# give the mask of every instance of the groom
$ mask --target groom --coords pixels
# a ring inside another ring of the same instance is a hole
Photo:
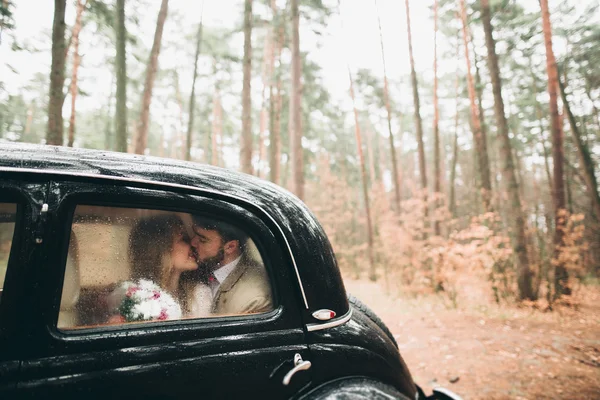
[[[273,309],[270,282],[263,265],[250,257],[245,250],[248,238],[246,233],[227,223],[199,216],[193,216],[193,228],[194,234],[191,244],[196,251],[199,267],[197,271],[201,278],[210,288],[212,298],[211,313],[215,315],[260,313],[269,311]]]

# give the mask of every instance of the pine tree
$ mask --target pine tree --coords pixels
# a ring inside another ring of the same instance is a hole
[[[65,16],[66,0],[55,0],[54,18],[52,34],[52,59],[50,75],[50,86],[46,143],[53,145],[62,145],[63,141],[63,123],[62,108],[64,99],[63,90],[65,76]]]
[[[116,108],[115,110],[116,132],[115,151],[127,152],[127,140],[128,136],[127,129],[127,79],[126,56],[126,41],[125,12],[125,0],[117,0],[116,13],[116,58],[115,62],[116,76]]]
[[[252,124],[251,115],[252,111],[251,94],[251,77],[252,55],[252,44],[251,40],[252,32],[252,0],[245,0],[244,15],[244,45],[243,68],[242,110],[242,132],[240,154],[240,163],[241,171],[249,174],[253,174],[252,163]]]
[[[495,41],[492,34],[491,15],[488,0],[481,0],[482,21],[485,33],[486,45],[488,56],[488,66],[491,76],[494,98],[494,107],[498,133],[501,143],[501,157],[504,161],[503,174],[507,187],[513,232],[514,236],[513,243],[513,249],[516,255],[519,293],[519,299],[534,299],[532,284],[532,276],[529,266],[525,235],[525,220],[522,209],[518,182],[516,176],[512,152],[501,89],[501,82],[497,56],[495,48]]]
[[[167,17],[168,9],[168,0],[162,0],[157,22],[154,38],[149,60],[146,71],[144,90],[142,98],[142,105],[134,150],[136,154],[143,154],[147,146],[148,129],[149,127],[150,108],[155,77],[158,69],[158,59],[160,51],[164,26]]]

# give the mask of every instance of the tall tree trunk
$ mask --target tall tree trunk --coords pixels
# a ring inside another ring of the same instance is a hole
[[[203,12],[204,0],[201,7],[200,21],[197,34],[195,55],[194,60],[193,76],[189,103],[188,120],[186,143],[185,160],[190,161],[191,157],[192,138],[195,106],[195,86],[197,78],[198,60],[201,50],[203,26]]]
[[[568,168],[565,172],[566,199],[567,207],[569,214],[573,214],[573,200],[571,186],[572,181],[574,178],[573,174]],[[593,203],[592,205],[592,210],[593,208]]]
[[[367,129],[367,155],[369,159],[369,180],[372,186],[374,186],[376,181],[375,167],[373,145],[374,147],[373,140],[373,135],[374,133],[372,127]]]
[[[278,184],[280,180],[281,162],[281,141],[280,136],[281,98],[281,78],[280,73],[282,42],[284,41],[284,27],[280,18],[277,7],[276,0],[271,0],[270,4],[272,13],[272,36],[273,40],[272,63],[272,74],[269,89],[269,179],[273,182]],[[279,66],[276,70],[275,63],[276,59]]]
[[[271,84],[270,91],[270,141],[269,152],[270,180],[276,184],[280,184],[281,178],[281,124],[280,124],[282,105],[282,96],[281,91],[282,85],[280,72],[281,66],[281,53],[284,40],[284,27],[277,9],[276,0],[271,0],[271,6],[274,22],[273,28],[274,46],[274,54],[276,53],[279,66],[277,73],[273,67],[273,73],[275,77],[275,88]]]
[[[116,79],[114,75],[112,76],[110,89],[111,88],[108,99],[107,111],[104,117],[106,122],[104,130],[105,136],[105,150],[111,150],[113,146],[113,132],[111,132],[111,126],[113,122],[112,117],[111,119],[112,114],[112,110],[113,100],[115,96],[115,81]]]
[[[405,0],[409,55],[411,70],[411,77],[413,96],[415,122],[418,148],[420,177],[422,193],[422,197],[424,204],[425,227],[427,227],[428,214],[427,195],[428,186],[427,182],[426,165],[423,137],[422,120],[420,114],[420,102],[418,90],[418,84],[413,54],[410,18],[409,0]],[[424,237],[428,236],[425,232]]]
[[[401,193],[402,181],[401,176],[398,170],[396,152],[394,141],[394,136],[391,124],[391,108],[389,96],[389,88],[386,69],[385,57],[381,24],[379,14],[377,9],[377,15],[380,39],[382,61],[384,76],[384,98],[387,115],[387,119],[389,139],[390,144],[391,160],[392,175],[394,187],[396,212],[401,213]],[[377,7],[376,0],[375,3]],[[400,135],[402,135],[401,131]]]
[[[537,81],[535,75],[533,71],[533,63],[530,57],[529,59],[529,64],[531,72],[532,82],[532,93],[533,101],[535,105],[536,117],[538,121],[539,125],[540,133],[540,144],[541,142],[544,158],[544,164],[550,193],[554,193],[553,186],[553,180],[552,175],[550,171],[549,158],[548,150],[547,150],[544,136],[543,115],[542,110],[538,101],[537,100]]]
[[[481,79],[479,65],[480,60],[476,51],[476,47],[469,26],[467,26],[467,34],[470,40],[473,52],[473,65],[475,69],[475,90],[479,121],[481,129],[481,134],[485,141],[486,152],[489,154],[490,145],[492,150],[492,154],[494,154],[495,148],[494,138],[492,137],[491,144],[487,143],[488,134],[483,105],[483,85]],[[496,175],[493,172],[494,161],[488,156],[488,164],[490,171],[490,205],[489,209],[491,210],[495,207],[491,198],[495,185],[496,180],[491,177]],[[478,160],[479,154],[475,151],[475,159]]]
[[[458,129],[455,129],[454,135],[453,146],[453,155],[450,173],[450,183],[449,206],[450,212],[452,216],[456,217],[456,208],[457,210],[456,201],[455,186],[456,172],[456,168],[458,160]],[[458,114],[456,117],[456,125],[458,125]]]
[[[456,60],[455,83],[455,123],[454,130],[453,151],[452,162],[450,170],[450,181],[449,206],[450,212],[453,217],[456,217],[455,181],[458,156],[458,137],[459,115],[459,71],[458,66],[460,58],[460,30],[458,30],[456,48]]]
[[[546,146],[546,141],[542,134],[541,140],[540,138],[544,157],[544,165],[547,179],[550,193],[554,193],[552,173],[550,171],[550,167],[548,150]],[[540,127],[540,130],[543,134],[543,127],[542,123],[541,110],[539,110],[538,119]],[[537,105],[538,110],[540,105]]]
[[[291,0],[292,34],[292,60],[291,81],[292,81],[290,97],[290,111],[289,115],[290,121],[290,142],[291,156],[292,190],[300,199],[304,199],[304,175],[301,120],[302,106],[301,67],[301,59],[299,41],[299,0]]]
[[[222,120],[222,110],[220,100],[220,95],[218,87],[215,87],[215,92],[213,96],[213,115],[211,135],[211,164],[217,166],[220,164],[219,149],[219,144],[221,140]]]
[[[484,209],[487,211],[491,210],[491,183],[489,163],[487,149],[486,138],[481,125],[479,111],[476,101],[476,95],[474,82],[471,70],[471,65],[469,53],[469,43],[466,8],[465,4],[465,0],[460,0],[463,40],[467,70],[467,80],[469,96],[471,106],[472,128],[474,140],[476,147],[477,160],[479,169],[480,181]]]
[[[552,139],[552,146],[554,174],[553,195],[555,212],[554,253],[555,262],[557,262],[555,269],[555,297],[559,297],[564,294],[568,295],[571,291],[568,285],[568,274],[564,265],[560,260],[559,256],[560,248],[563,244],[565,217],[562,213],[566,208],[566,203],[564,185],[564,174],[563,170],[564,160],[563,137],[559,124],[559,116],[557,98],[558,72],[552,46],[552,35],[550,17],[548,6],[548,0],[540,0],[542,14],[543,30],[545,42],[546,58],[547,62],[548,86]]]
[[[384,179],[382,178],[387,162],[387,153],[384,149],[384,141],[381,135],[377,134],[376,136],[377,140],[377,158],[378,162],[376,166],[376,175],[377,179]]]
[[[369,276],[370,280],[375,281],[377,278],[374,261],[373,246],[373,230],[372,225],[370,205],[368,193],[368,187],[366,170],[363,153],[359,121],[358,111],[356,107],[354,89],[352,76],[349,65],[347,66],[350,83],[350,92],[353,104],[354,117],[355,121],[355,134],[358,154],[361,170],[361,174],[367,224],[368,242]]]
[[[434,140],[434,191],[437,197],[441,192],[441,170],[440,147],[439,122],[438,80],[437,71],[437,44],[438,22],[438,1],[434,0],[434,67],[434,86],[433,90],[434,120],[433,126]],[[440,222],[437,216],[434,223],[434,232],[436,236],[441,235]],[[439,206],[439,201],[436,200],[435,206],[436,210]]]
[[[172,158],[179,159],[185,159],[187,147],[185,141],[184,134],[184,106],[179,83],[179,73],[175,68],[174,75],[175,97],[179,110],[179,125],[177,131],[177,139],[172,142],[173,149],[174,149],[173,153]],[[178,149],[176,145],[180,146]]]
[[[251,116],[252,112],[251,93],[251,79],[252,47],[251,39],[252,33],[252,0],[245,0],[244,15],[244,45],[243,68],[242,110],[242,133],[240,153],[240,163],[241,171],[249,174],[253,174],[252,161],[252,121]]]
[[[271,174],[271,179],[274,183],[281,184],[281,160],[282,156],[281,139],[281,116],[283,104],[282,87],[282,80],[278,73],[275,90],[273,105],[273,119],[272,123],[273,127],[273,132],[270,136],[270,152],[271,164],[273,167]],[[279,59],[281,59],[281,48],[279,54]]]
[[[477,53],[476,53],[474,41],[470,35],[470,31],[468,34],[471,38],[471,42],[473,50],[473,55],[475,71],[475,90],[478,110],[478,114],[481,128],[482,136],[487,139],[488,132],[487,127],[483,105],[483,86],[480,73],[479,66],[479,61]],[[492,149],[494,149],[493,142],[491,145]],[[488,147],[486,142],[486,149]],[[492,189],[494,187],[490,186]]]
[[[595,166],[588,147],[584,141],[582,140],[580,132],[566,96],[564,84],[559,79],[560,91],[564,109],[566,112],[571,130],[573,140],[576,146],[586,186],[592,202],[592,207],[597,220],[600,221],[600,197],[598,190],[597,180],[595,174]]]
[[[126,58],[126,37],[124,0],[117,0],[116,13],[116,57],[115,64],[117,84],[116,95],[116,111],[115,109],[116,131],[115,150],[121,152],[127,152],[127,81]]]
[[[73,33],[72,35],[74,48],[73,57],[73,61],[72,76],[70,84],[71,102],[71,111],[68,135],[68,146],[72,148],[75,134],[76,104],[76,99],[78,88],[77,84],[78,70],[80,64],[79,43],[79,34],[81,30],[81,24],[82,14],[85,8],[87,1],[83,4],[82,0],[77,0],[77,8],[75,24],[73,28]]]
[[[512,153],[514,162],[515,162],[514,166],[516,178],[516,181],[518,186],[520,199],[525,198],[525,185],[523,175],[524,166],[523,162],[523,158],[520,153],[517,149],[513,149]],[[510,121],[509,124],[510,127]],[[510,133],[510,128],[509,131]]]
[[[63,141],[63,124],[62,107],[64,99],[63,88],[65,77],[65,59],[64,55],[65,43],[65,16],[66,0],[55,0],[54,18],[52,36],[52,59],[50,77],[50,84],[48,114],[48,121],[46,139],[46,143],[52,145],[62,145]]]
[[[449,206],[452,216],[456,217],[456,203],[455,186],[456,170],[458,159],[458,136],[459,114],[459,105],[458,107],[459,99],[459,84],[458,69],[456,73],[456,98],[455,102],[456,104],[455,119],[452,162],[450,172],[450,183]]]
[[[272,93],[272,87],[275,55],[274,54],[274,43],[275,39],[273,30],[267,31],[267,36],[263,54],[263,59],[261,71],[262,88],[261,93],[261,105],[259,131],[259,141],[258,152],[259,157],[257,171],[257,175],[262,178],[265,179],[267,157],[266,152],[267,128],[270,124],[269,99],[268,94]]]
[[[263,92],[262,103],[264,104],[261,108],[259,116],[260,120],[259,122],[258,151],[258,160],[256,172],[256,175],[264,179],[265,177],[266,169],[263,165],[266,158],[266,141],[268,118],[267,98],[266,93],[267,87],[263,87]]]
[[[162,0],[157,22],[151,53],[146,72],[146,76],[144,90],[142,98],[142,109],[141,109],[134,152],[137,154],[143,154],[147,146],[147,139],[149,127],[149,117],[154,81],[158,68],[158,60],[161,44],[164,25],[168,11],[168,0]]]
[[[519,188],[517,181],[507,123],[501,89],[501,80],[498,62],[492,30],[490,9],[488,0],[481,0],[481,10],[488,57],[488,65],[492,83],[494,99],[494,108],[497,126],[497,131],[501,146],[501,157],[504,161],[502,170],[508,193],[510,211],[513,218],[510,218],[514,237],[513,242],[513,249],[516,255],[517,265],[517,280],[520,299],[535,299],[532,284],[532,274],[530,270],[526,244],[525,228],[525,220],[522,209]]]

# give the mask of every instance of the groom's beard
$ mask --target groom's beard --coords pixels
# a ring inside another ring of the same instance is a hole
[[[199,262],[199,270],[204,271],[211,273],[222,266],[222,262],[224,258],[224,247],[221,247],[215,256],[207,258]]]

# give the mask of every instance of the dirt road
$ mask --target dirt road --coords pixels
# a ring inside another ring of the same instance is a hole
[[[447,309],[437,298],[405,299],[392,297],[378,284],[366,281],[345,280],[347,290],[360,298],[379,314],[396,337],[401,352],[415,379],[428,394],[435,385],[446,386],[466,399],[600,399],[600,289],[589,294],[578,310],[568,309],[545,313],[537,310],[508,307],[459,305],[459,309]]]

